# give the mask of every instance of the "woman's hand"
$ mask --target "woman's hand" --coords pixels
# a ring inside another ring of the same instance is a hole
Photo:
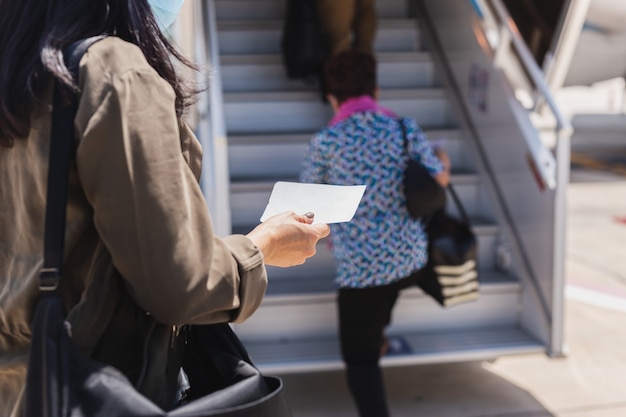
[[[447,187],[450,181],[450,160],[448,155],[446,151],[440,147],[435,148],[435,154],[442,164],[443,164],[444,170],[438,174],[434,176],[435,180],[443,187]]]
[[[330,229],[327,224],[313,224],[313,214],[299,215],[292,212],[286,212],[271,217],[259,225],[246,236],[260,249],[263,254],[265,264],[273,266],[286,267],[303,264],[305,260],[316,253],[316,245],[319,240],[329,235]]]

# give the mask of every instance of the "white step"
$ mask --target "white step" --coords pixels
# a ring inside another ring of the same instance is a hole
[[[328,280],[329,286],[335,274],[335,267],[334,260],[330,251],[327,240],[322,240],[317,246],[317,253],[303,265],[287,269],[272,267],[268,267],[268,274],[272,280],[280,281],[280,286],[267,290],[271,292],[276,291],[280,292],[292,290],[291,285],[282,280],[288,281],[294,278],[312,280],[302,284],[301,291],[322,290],[325,284],[315,281],[321,277]],[[495,251],[499,240],[499,228],[492,220],[485,218],[480,215],[469,214],[470,221],[478,242],[478,264],[480,268],[485,269],[495,268],[496,263]],[[233,233],[246,234],[258,223],[262,210],[257,217],[250,217],[238,224],[233,224]],[[465,197],[462,202],[469,212],[471,198]],[[458,193],[462,196],[465,187],[456,187]],[[233,215],[242,210],[232,210]],[[448,202],[449,210],[453,211]]]
[[[474,328],[426,332],[418,331],[401,333],[413,349],[410,354],[388,356],[382,357],[381,366],[400,366],[425,364],[491,360],[500,356],[521,354],[540,353],[545,351],[543,344],[515,325]],[[256,365],[265,373],[314,372],[341,369],[343,365],[339,355],[339,347],[337,338],[333,336],[298,338],[285,338],[269,340],[242,340]]]
[[[233,229],[238,230],[244,227],[257,224],[268,202],[275,180],[261,180],[263,181],[235,182],[231,183],[230,192],[230,196],[231,214]],[[459,196],[469,216],[475,215],[478,216],[482,215],[480,199],[482,199],[481,186],[479,176],[474,173],[468,173],[452,172],[452,181],[456,192]],[[451,198],[449,199],[448,206],[451,212],[454,212]],[[297,177],[292,178],[284,178],[281,180],[297,181]]]
[[[520,284],[514,279],[493,269],[479,269],[480,295],[477,301],[444,309],[415,285],[402,291],[395,306],[390,334],[395,332],[426,331],[487,326],[514,325],[518,320],[516,307],[520,302]],[[266,340],[280,337],[293,338],[333,336],[337,334],[336,288],[330,286],[325,292],[278,295],[268,294],[259,310],[245,322],[236,326],[239,336],[249,341]],[[273,282],[270,277],[270,287]]]
[[[286,91],[313,90],[315,87],[305,81],[296,79],[288,79],[280,55],[223,55],[221,59],[221,79],[224,92],[263,91]],[[382,88],[414,88],[427,87],[436,85],[433,62],[429,53],[423,52],[392,52],[377,54],[378,66],[378,85]]]
[[[241,19],[252,20],[279,20],[284,18],[285,14],[285,1],[275,0],[215,0],[217,19],[221,21],[226,20],[237,20]],[[378,0],[376,6],[377,17],[380,19],[391,18],[399,18],[407,16],[407,4],[406,0]]]
[[[218,37],[219,51],[221,55],[229,55],[270,54],[279,55],[281,50],[282,26],[282,21],[252,21],[239,20],[235,21],[218,21]],[[408,19],[386,19],[379,22],[373,49],[378,52],[403,52],[421,50],[421,43],[418,30],[415,21]]]
[[[315,131],[326,124],[332,116],[332,110],[329,104],[323,103],[319,95],[313,92],[292,92],[260,93],[224,93],[224,113],[227,130],[231,135],[235,133],[292,132],[304,132]],[[433,88],[431,89],[410,89],[382,90],[380,94],[380,103],[400,115],[412,117],[424,128],[447,128],[458,125],[444,89]]]
[[[318,243],[317,252],[313,257],[308,259],[304,265],[290,268],[267,267],[270,284],[267,291],[268,295],[274,296],[278,295],[291,296],[298,293],[312,295],[330,291],[334,288],[333,280],[335,276],[335,265],[334,260],[326,239]],[[472,229],[478,238],[479,254],[479,267],[484,270],[494,269],[494,250],[499,230],[497,225],[487,220],[475,217],[471,219]]]
[[[303,156],[314,133],[302,134],[279,133],[271,135],[234,135],[228,137],[228,150],[231,181],[243,180],[257,178],[296,178],[300,170]],[[465,141],[459,129],[431,129],[424,132],[427,138],[433,143],[438,144],[444,148],[450,157],[454,170],[462,172],[472,172],[474,166],[465,147]]]

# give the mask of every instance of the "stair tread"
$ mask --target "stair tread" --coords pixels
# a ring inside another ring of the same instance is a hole
[[[228,142],[229,146],[241,146],[257,144],[267,145],[272,144],[292,144],[309,143],[316,131],[308,132],[291,132],[287,133],[283,132],[269,133],[265,132],[261,134],[235,134],[228,135]],[[462,133],[460,128],[452,127],[450,128],[432,128],[423,130],[424,134],[429,138],[444,137],[449,140],[459,140]]]
[[[292,303],[297,304],[307,304],[331,301],[336,297],[336,288],[333,282],[334,276],[328,276],[320,275],[313,278],[304,278],[299,276],[295,276],[287,278],[272,278],[269,270],[270,280],[267,294],[264,300],[264,305]],[[478,270],[478,274],[481,285],[481,291],[483,294],[507,291],[517,291],[520,285],[518,281],[513,277],[503,272],[493,269]],[[403,296],[426,296],[416,286],[403,291]],[[480,225],[473,224],[475,229],[480,228]]]
[[[245,102],[247,103],[254,102],[296,101],[312,101],[323,105],[320,100],[319,93],[314,91],[290,91],[270,92],[262,91],[260,92],[228,92],[223,95],[225,104]],[[381,101],[398,99],[411,100],[441,99],[446,98],[446,91],[442,88],[406,88],[402,89],[381,89],[379,98]]]
[[[282,65],[282,56],[278,54],[222,54],[220,57],[220,63],[222,67],[230,65]],[[429,52],[419,51],[400,51],[398,52],[380,52],[376,53],[376,58],[378,63],[387,63],[400,62],[404,63],[419,62],[432,62],[432,56]]]
[[[283,25],[284,24],[283,20],[244,20],[234,19],[232,20],[219,20],[217,23],[217,28],[218,32],[223,31],[248,31],[263,30],[282,31]],[[415,20],[411,18],[386,18],[378,20],[377,25],[378,25],[377,30],[410,29],[417,29]]]
[[[500,326],[494,327],[448,330],[444,332],[430,331],[409,331],[389,335],[390,337],[402,337],[410,349],[403,352],[391,353],[381,358],[381,366],[391,366],[491,359],[504,354],[536,353],[545,351],[543,344],[517,326]],[[344,366],[339,355],[338,337],[334,336],[295,338],[287,336],[279,339],[253,340],[242,339],[246,348],[257,366],[264,372],[301,372],[340,369]]]
[[[292,182],[299,182],[298,177],[277,177],[273,175],[269,176],[258,176],[253,178],[248,176],[231,176],[230,192],[233,193],[260,192],[270,192],[277,181]],[[453,185],[472,184],[476,184],[480,183],[480,177],[478,173],[466,171],[453,171],[451,177],[451,182]]]
[[[487,233],[489,234],[496,233],[498,229],[497,223],[489,219],[479,215],[473,215],[469,214],[470,222],[475,233],[480,234]],[[232,233],[237,234],[246,234],[256,226],[256,224],[252,224],[248,225],[241,225],[233,228]],[[324,239],[318,243],[318,246],[326,245],[327,243]]]
[[[284,18],[286,14],[286,6],[285,2],[273,0],[215,0],[216,10],[218,21],[227,21],[231,19],[244,19],[251,20],[274,19]],[[404,17],[407,12],[407,5],[405,1],[401,0],[377,0],[376,5],[376,11],[379,19],[391,17]]]
[[[277,181],[295,182],[299,182],[297,177],[278,177],[274,176],[270,177],[254,176],[256,177],[235,177],[231,179],[230,189],[231,193],[254,192],[269,192]],[[475,172],[452,168],[451,177],[452,184],[457,184],[461,183],[465,184],[470,183],[476,183],[479,179],[479,175]]]

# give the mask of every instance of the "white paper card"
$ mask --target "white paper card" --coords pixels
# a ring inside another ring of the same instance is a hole
[[[337,223],[350,221],[354,216],[365,190],[365,185],[350,186],[318,184],[287,182],[277,182],[274,186],[267,206],[260,220],[262,222],[274,215],[287,211],[292,211],[298,214],[303,214],[307,212],[314,212],[314,223]]]

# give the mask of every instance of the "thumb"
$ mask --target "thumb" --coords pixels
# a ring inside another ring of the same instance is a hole
[[[317,223],[319,224],[314,224],[310,226],[315,229],[315,230],[318,234],[320,238],[324,238],[330,234],[330,228],[327,224],[323,223]]]

